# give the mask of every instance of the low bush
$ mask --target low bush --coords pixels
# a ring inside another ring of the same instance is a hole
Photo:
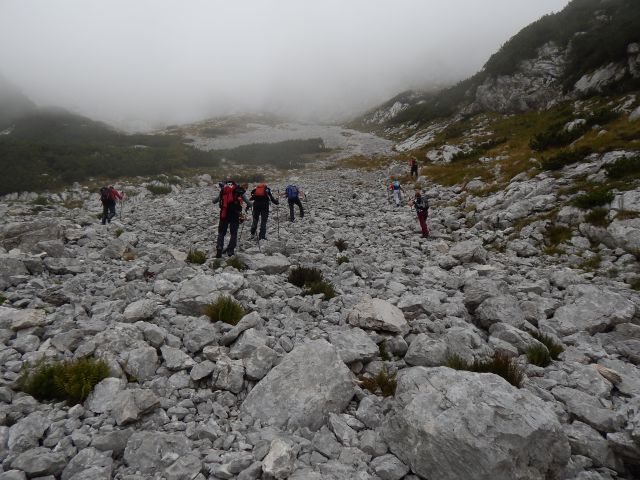
[[[307,285],[307,287],[303,293],[305,295],[310,295],[323,294],[325,300],[329,300],[335,297],[336,293],[334,288],[332,284],[326,281],[322,280]]]
[[[585,260],[583,260],[578,267],[586,271],[592,271],[596,270],[600,267],[602,260],[602,256],[599,253]]]
[[[543,345],[539,344],[535,344],[528,348],[526,353],[528,361],[532,364],[543,368],[547,366],[551,363],[551,358],[548,349]]]
[[[5,296],[1,295],[0,296],[0,305],[3,305],[6,301],[7,300]]]
[[[288,282],[301,288],[305,286],[314,283],[319,282],[323,280],[323,275],[320,269],[315,268],[305,267],[297,267],[291,270],[288,275]]]
[[[628,180],[640,176],[640,156],[629,158],[622,158],[604,167],[608,177],[615,179]]]
[[[236,269],[236,270],[243,271],[247,269],[248,268],[246,264],[242,261],[242,259],[236,256],[233,256],[226,260],[226,266],[232,267]]]
[[[172,189],[171,186],[167,185],[155,185],[151,184],[153,185],[148,185],[146,188],[154,195],[163,195],[171,193]]]
[[[124,232],[124,230],[120,228],[119,228],[117,229],[116,229],[114,233],[116,237],[117,237],[121,236]]]
[[[49,203],[47,198],[41,195],[40,195],[30,203],[33,203],[31,204],[43,206],[48,204]]]
[[[546,346],[548,351],[550,355],[553,360],[557,360],[559,356],[564,350],[563,346],[555,341],[553,338],[544,334],[536,332],[531,332],[531,336]]]
[[[621,115],[620,113],[615,111],[608,108],[599,108],[590,114],[587,118],[587,124],[590,126],[598,125],[601,126],[605,125],[620,117]]]
[[[377,395],[379,394],[385,397],[393,396],[395,394],[397,386],[397,379],[396,374],[391,375],[384,367],[378,374],[373,377],[369,377],[363,376],[359,378],[361,387]]]
[[[516,387],[520,388],[524,377],[524,373],[522,368],[515,359],[512,359],[503,354],[496,352],[492,358],[487,360],[476,360],[470,364],[459,356],[455,354],[448,359],[446,366],[458,370],[464,370],[479,373],[492,373],[500,376]]]
[[[640,279],[638,280],[637,280],[632,283],[631,284],[631,288],[636,291],[640,291]]]
[[[215,270],[222,267],[222,263],[221,259],[215,258],[210,262],[209,267],[213,270]]]
[[[17,389],[26,393],[41,401],[48,400],[64,400],[72,404],[77,404],[83,402],[91,392],[96,384],[109,376],[109,369],[105,361],[88,358],[64,362],[41,363],[32,368],[27,365],[18,381]]]
[[[242,305],[229,296],[221,296],[215,302],[205,305],[202,312],[214,322],[220,321],[235,326],[246,313]]]
[[[348,247],[348,242],[347,242],[343,239],[336,239],[334,243],[334,244],[340,253],[341,252],[345,251]]]
[[[542,169],[554,171],[559,170],[566,166],[582,161],[587,156],[593,153],[591,149],[586,147],[583,147],[575,150],[567,150],[561,151],[548,159],[543,159],[541,162]]]
[[[605,187],[600,187],[576,197],[571,203],[575,206],[582,209],[589,209],[602,206],[611,203],[615,197],[614,193],[609,189]]]
[[[204,264],[206,260],[206,254],[202,251],[196,249],[194,250],[190,249],[187,254],[187,256],[186,260],[188,263],[199,264]]]
[[[460,152],[453,155],[451,161],[454,162],[466,159],[480,156],[485,153],[494,148],[506,142],[506,138],[499,138],[495,139],[491,139],[483,142],[477,145],[471,150],[467,152]]]
[[[391,355],[387,352],[384,340],[383,342],[382,342],[378,345],[379,351],[379,355],[382,361],[389,361],[392,359]]]
[[[546,228],[546,241],[547,245],[552,246],[556,246],[571,239],[573,233],[571,228],[565,226],[559,225],[554,224]]]
[[[593,225],[606,228],[609,224],[608,215],[609,211],[607,209],[598,207],[593,209],[586,214],[585,218],[586,222],[587,222]]]
[[[349,262],[349,258],[347,256],[343,255],[338,257],[337,256],[337,261],[338,265],[340,265],[344,263],[348,263]]]
[[[590,128],[588,124],[577,125],[573,130],[569,131],[565,129],[565,122],[551,124],[546,130],[535,135],[530,141],[529,145],[532,150],[537,151],[543,151],[550,148],[561,147],[568,145],[582,136]]]

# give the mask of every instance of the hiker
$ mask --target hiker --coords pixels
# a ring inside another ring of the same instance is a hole
[[[411,157],[409,161],[410,172],[410,176],[414,177],[414,175],[417,179],[418,175],[418,163],[416,158],[415,157]]]
[[[218,226],[218,235],[216,243],[216,258],[221,258],[223,251],[230,256],[234,255],[237,242],[237,235],[239,227],[243,201],[246,203],[246,211],[250,207],[251,203],[246,194],[247,191],[233,181],[229,180],[218,184],[220,188],[218,195],[214,197],[213,203],[220,205],[220,216]],[[224,248],[224,238],[229,228],[230,234],[230,239],[226,251]]]
[[[427,197],[423,195],[420,191],[416,191],[415,196],[413,200],[409,202],[409,206],[411,206],[415,208],[422,232],[422,237],[426,239],[429,235],[429,230],[426,222],[428,215],[429,203]]]
[[[269,214],[269,201],[278,206],[279,201],[273,197],[271,189],[265,183],[260,183],[251,192],[250,199],[253,203],[253,219],[251,229],[251,236],[255,236],[257,228],[258,222],[260,220],[259,240],[266,240],[266,236],[267,222]]]
[[[290,213],[290,222],[294,222],[295,217],[294,214],[294,205],[297,205],[299,208],[300,218],[304,218],[304,210],[300,199],[300,195],[305,193],[295,185],[291,184],[286,187],[285,192],[281,195],[287,197]]]
[[[119,192],[112,186],[107,187],[103,186],[100,190],[100,199],[102,203],[103,207],[102,221],[102,225],[107,225],[105,224],[111,222],[112,218],[116,216],[116,201],[123,198],[123,194]]]
[[[392,182],[388,188],[388,191],[392,192],[393,196],[396,206],[400,206],[402,202],[403,198],[404,191],[398,180],[397,180],[392,181]]]

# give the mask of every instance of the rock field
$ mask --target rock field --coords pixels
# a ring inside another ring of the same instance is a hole
[[[629,286],[639,278],[640,219],[614,220],[608,228],[596,229],[582,221],[580,212],[567,206],[559,215],[575,231],[562,257],[543,254],[545,220],[535,220],[513,237],[516,222],[554,208],[558,191],[572,176],[571,168],[562,176],[515,177],[507,189],[484,197],[426,183],[431,205],[429,239],[421,239],[416,215],[408,208],[388,204],[384,183],[389,173],[314,168],[299,173],[296,182],[309,192],[305,219],[288,223],[285,204],[271,215],[267,241],[258,246],[244,226],[239,250],[249,270],[212,265],[218,210],[210,203],[216,187],[207,177],[176,187],[167,196],[152,196],[142,185],[123,185],[130,195],[123,216],[103,227],[95,217],[101,210],[96,194],[76,186],[35,210],[30,195],[6,197],[0,204],[0,292],[6,300],[0,308],[0,479],[125,480],[285,479],[306,480],[581,479],[640,479],[640,295]],[[84,404],[42,403],[14,388],[23,366],[45,359],[62,359],[93,357],[106,360],[112,375],[99,383]],[[490,357],[496,352],[517,359],[526,374],[519,390],[497,375],[454,370],[444,366],[454,353],[467,362]],[[339,294],[327,302],[321,295],[307,296],[287,281],[287,271],[298,264],[320,268]],[[250,312],[235,326],[210,321],[201,308],[223,294],[234,296]],[[528,363],[526,353],[540,331],[564,346],[559,358],[544,369]],[[385,397],[363,389],[360,379],[383,371],[397,376],[396,395]],[[604,264],[596,273],[577,268],[595,240]],[[208,252],[203,266],[184,262],[190,247]],[[595,175],[611,158],[598,158],[578,167]],[[625,210],[640,209],[638,191],[626,193]],[[347,263],[338,264],[337,238],[347,241]],[[62,201],[83,200],[83,208],[66,209]],[[271,184],[282,191],[288,178]],[[616,276],[598,273],[615,267]]]

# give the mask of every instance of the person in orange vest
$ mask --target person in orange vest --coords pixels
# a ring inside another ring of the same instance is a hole
[[[103,207],[102,221],[102,225],[109,223],[116,215],[116,201],[123,198],[123,194],[119,192],[112,186],[107,187],[105,186],[100,189],[100,197]]]
[[[265,183],[260,183],[251,192],[250,199],[253,203],[253,219],[250,232],[252,236],[255,236],[257,230],[258,222],[260,220],[259,240],[266,240],[267,221],[268,219],[270,202],[278,206],[279,202],[273,195],[270,188]]]

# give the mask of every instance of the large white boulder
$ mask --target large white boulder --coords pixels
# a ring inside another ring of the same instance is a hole
[[[347,318],[349,324],[366,329],[385,331],[395,333],[406,334],[409,330],[409,326],[402,311],[397,307],[386,301],[381,299],[370,299],[359,303],[348,313]]]
[[[253,388],[242,405],[242,411],[266,423],[291,429],[306,427],[316,431],[324,422],[325,415],[332,412],[339,413],[344,410],[355,393],[352,375],[340,357],[336,348],[324,340],[319,339],[296,347]]]
[[[421,477],[443,480],[476,479],[510,480],[514,479],[557,478],[569,459],[570,453],[569,443],[552,408],[526,390],[516,389],[499,376],[451,370],[445,367],[435,368],[414,367],[402,370],[398,378],[395,407],[387,415],[383,423],[382,434],[391,451]]]

